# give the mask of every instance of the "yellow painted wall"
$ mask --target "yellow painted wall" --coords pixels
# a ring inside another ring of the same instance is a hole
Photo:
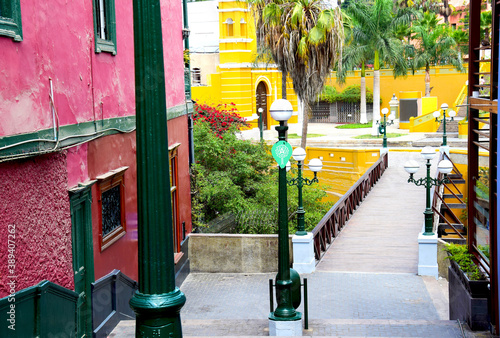
[[[306,165],[312,158],[318,158],[322,160],[323,164],[322,170],[318,173],[318,177],[320,184],[328,186],[327,191],[328,195],[327,200],[332,202],[332,205],[351,188],[354,183],[379,159],[380,154],[379,149],[359,149],[337,148],[307,147],[307,156],[305,160]],[[312,175],[306,166],[305,174],[311,178]]]
[[[443,103],[447,103],[451,106],[455,101],[463,86],[467,80],[467,71],[460,73],[450,66],[442,66],[438,67],[432,67],[430,73],[431,81],[430,85],[432,89],[431,95],[437,97],[438,101],[437,105],[439,106]],[[380,70],[380,92],[382,100],[381,108],[389,108],[389,101],[394,93],[399,100],[402,92],[421,92],[419,93],[414,93],[415,97],[403,97],[406,98],[417,98],[425,94],[424,70],[419,70],[413,75],[409,75],[405,78],[398,78],[394,79],[392,70],[386,69]],[[361,74],[361,70],[350,72],[346,80],[346,84],[342,87],[336,83],[336,72],[332,73],[332,76],[328,79],[327,84],[334,86],[340,91],[347,86],[355,84],[360,84]],[[366,71],[366,83],[367,87],[373,90],[373,71]],[[409,93],[404,94],[409,96]]]
[[[423,115],[427,114],[432,113],[438,109],[438,104],[437,106],[438,98],[434,96],[435,97],[422,97],[421,100],[421,114]]]

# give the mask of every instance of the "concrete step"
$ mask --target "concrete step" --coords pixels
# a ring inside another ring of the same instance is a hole
[[[442,141],[443,134],[442,132],[439,131],[435,133],[427,133],[425,134],[426,138],[441,138]],[[448,132],[448,129],[447,131],[447,139],[454,138],[458,138],[458,131],[454,132]]]
[[[449,209],[466,209],[467,205],[464,203],[448,203],[447,205]],[[446,205],[443,204],[442,207],[443,209],[447,209]]]
[[[462,337],[460,325],[456,321],[446,320],[379,319],[309,319],[309,330],[303,330],[303,336],[328,336],[371,337],[408,337],[412,336],[425,337]],[[240,336],[253,337],[269,335],[269,324],[267,319],[216,319],[204,320],[191,319],[182,321],[182,332],[184,337],[217,336]],[[135,321],[122,321],[108,337],[130,338],[135,337]],[[467,335],[468,330],[465,324],[464,330]]]

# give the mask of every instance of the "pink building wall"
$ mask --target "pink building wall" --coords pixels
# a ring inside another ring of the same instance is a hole
[[[14,162],[0,163],[0,194],[1,198],[0,227],[1,240],[0,245],[0,298],[9,295],[7,282],[15,280],[15,291],[34,285],[43,280],[47,279],[68,288],[73,289],[72,255],[71,246],[71,221],[67,187],[66,162],[66,154],[52,154]],[[15,278],[10,278],[11,274],[8,268],[8,246],[13,242],[15,247]],[[14,237],[6,237],[10,229],[15,229]]]
[[[135,92],[132,0],[115,0],[117,54],[95,53],[92,0],[59,1],[21,0],[23,41],[15,42],[10,38],[0,35],[0,138],[54,128],[49,93],[51,79],[59,125],[64,126],[105,119],[135,115]],[[95,278],[99,278],[116,268],[137,280],[137,238],[134,237],[137,217],[135,153],[135,132],[102,137],[70,148],[63,152],[0,163],[0,240],[0,297],[6,295],[6,239],[8,224],[16,224],[19,251],[18,260],[19,274],[17,290],[33,285],[41,280],[46,279],[72,289],[73,285],[71,229],[68,189],[108,171],[125,165],[130,167],[125,174],[127,222],[130,232],[101,253],[96,244],[96,187],[91,188],[94,201],[92,208],[94,246]],[[182,1],[161,1],[162,12],[167,108],[185,105],[182,27]],[[169,144],[181,143],[179,154],[179,179],[184,187],[180,193],[180,206],[181,222],[185,220],[188,233],[191,229],[188,154],[187,119],[185,115],[168,121],[169,133]]]
[[[50,90],[49,79],[53,80],[54,101],[58,112],[60,125],[72,124],[114,117],[135,115],[133,23],[132,0],[124,0],[116,1],[117,55],[103,52],[98,54],[94,53],[94,34],[92,1],[77,0],[64,2],[33,0],[21,0],[21,8],[23,31],[23,42],[14,42],[11,38],[0,36],[0,110],[2,117],[0,121],[0,136],[12,135],[31,132],[53,127],[49,96]],[[167,106],[172,107],[184,103],[184,91],[182,25],[182,3],[178,1],[161,1],[162,13],[165,66],[165,75],[167,87]]]

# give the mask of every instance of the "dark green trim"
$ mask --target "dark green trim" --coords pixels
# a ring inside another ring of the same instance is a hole
[[[21,11],[20,0],[0,0],[0,35],[11,37],[14,41],[19,42],[23,40],[22,25]]]
[[[0,157],[7,156],[48,151],[52,149],[57,150],[75,145],[79,143],[86,142],[96,138],[121,132],[129,132],[134,130],[136,121],[135,116],[122,117],[81,123],[80,124],[64,125],[59,128],[59,142],[56,149],[54,149],[56,145],[53,129],[46,129],[31,133],[10,136],[0,137]],[[4,147],[20,143],[25,142],[17,146],[1,149]]]
[[[59,142],[56,149],[56,141],[54,135],[53,128],[45,129],[35,132],[16,135],[0,137],[0,160],[4,157],[16,155],[60,150],[83,142],[87,142],[97,138],[122,132],[130,132],[134,130],[136,126],[136,115],[113,118],[108,119],[61,126],[59,129]],[[193,112],[193,103],[187,100],[186,104],[171,107],[167,109],[167,121],[175,118],[189,114]],[[4,149],[1,149],[18,143],[22,144]]]
[[[98,29],[99,13],[96,12],[98,7],[97,2],[100,0],[94,0],[93,3],[94,25],[95,51],[96,53],[107,52],[111,53],[113,55],[117,55],[116,29],[115,6],[115,0],[105,0],[103,1],[105,9],[106,17],[105,27],[107,27],[108,36],[103,40],[98,33]]]
[[[180,105],[168,108],[167,109],[167,120],[170,120],[187,114],[193,110],[193,103],[189,100],[186,105]]]

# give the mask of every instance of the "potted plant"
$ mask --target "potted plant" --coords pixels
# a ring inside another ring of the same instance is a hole
[[[448,259],[450,259],[449,276],[449,301],[450,319],[458,319],[466,321],[472,330],[487,330],[489,326],[488,300],[490,292],[489,287],[489,281],[484,274],[474,262],[473,257],[468,251],[466,245],[448,244],[445,249],[448,253]]]

